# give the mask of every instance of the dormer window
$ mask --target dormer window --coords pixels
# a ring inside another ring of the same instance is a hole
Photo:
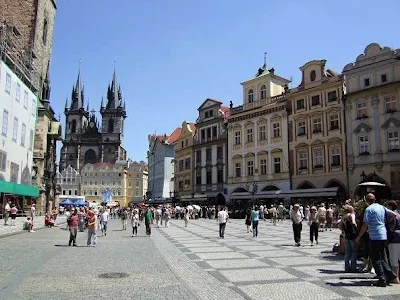
[[[209,118],[213,117],[213,110],[207,110],[209,111],[205,111],[205,118]]]
[[[310,73],[310,79],[312,82],[315,81],[316,77],[316,73],[315,70],[312,70]]]
[[[369,78],[365,78],[364,81],[364,86],[366,87],[370,86],[370,82]]]
[[[266,99],[266,86],[264,85],[262,85],[260,89],[260,95],[261,99]]]
[[[251,89],[248,91],[247,100],[248,98],[248,103],[253,103],[254,99],[254,93],[253,89]]]
[[[381,81],[382,83],[386,83],[387,81],[387,75],[385,74],[381,74]]]

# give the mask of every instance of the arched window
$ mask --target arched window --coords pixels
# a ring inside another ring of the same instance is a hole
[[[114,132],[114,121],[113,119],[109,119],[108,124],[108,133],[110,133]]]
[[[84,160],[85,164],[89,163],[93,164],[96,163],[96,154],[94,150],[92,149],[90,149],[86,151],[84,156]]]
[[[260,89],[260,95],[261,99],[266,99],[266,86],[264,85],[262,85]]]
[[[68,158],[70,162],[71,161],[73,160],[73,155],[71,153]]]
[[[254,100],[254,93],[253,89],[250,89],[248,92],[248,98],[247,96],[248,100],[248,103],[252,103]]]
[[[71,133],[76,133],[76,131],[77,123],[75,119],[73,121],[72,119],[71,126]]]

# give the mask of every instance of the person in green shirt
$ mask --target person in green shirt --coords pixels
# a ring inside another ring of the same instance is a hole
[[[146,210],[145,214],[144,212],[144,217],[146,230],[146,234],[149,236],[151,236],[151,225],[153,217],[153,215],[151,209],[148,207]]]

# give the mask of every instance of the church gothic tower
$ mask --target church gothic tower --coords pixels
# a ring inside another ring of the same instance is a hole
[[[122,100],[121,88],[117,83],[117,77],[114,69],[111,85],[108,85],[106,105],[102,99],[100,107],[100,113],[102,118],[101,127],[94,110],[90,111],[88,103],[85,110],[84,95],[84,87],[81,80],[81,76],[80,71],[75,85],[72,89],[71,100],[70,106],[66,100],[65,107],[65,137],[61,151],[60,166],[60,172],[69,166],[79,171],[88,163],[107,162],[112,164],[119,160],[126,160],[127,156],[126,151],[123,147],[124,127],[124,121],[126,117],[126,109],[125,104]]]

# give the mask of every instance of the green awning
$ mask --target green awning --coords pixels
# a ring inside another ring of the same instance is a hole
[[[15,183],[2,180],[0,180],[0,193],[5,193],[18,195],[25,196],[38,197],[39,195],[39,188],[37,187],[20,184]]]

